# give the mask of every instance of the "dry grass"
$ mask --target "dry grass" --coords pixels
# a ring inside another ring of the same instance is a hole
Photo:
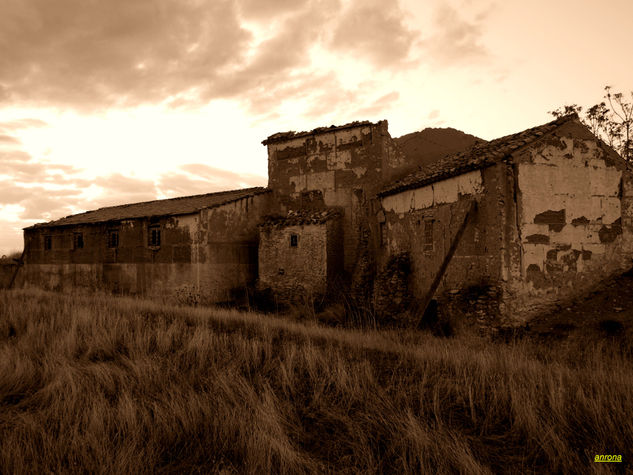
[[[31,291],[0,291],[0,473],[90,472],[105,473],[498,473],[584,472],[623,469],[633,455],[633,358],[627,340],[576,341],[549,346],[529,341],[498,344],[467,336],[443,340],[415,332],[342,330],[235,311],[176,307],[124,298],[67,296]],[[594,454],[622,454],[625,464],[593,464]]]

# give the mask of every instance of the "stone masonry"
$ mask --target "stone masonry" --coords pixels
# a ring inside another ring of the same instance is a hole
[[[184,288],[203,303],[231,302],[254,287],[268,290],[284,301],[305,294],[326,297],[334,290],[351,292],[378,306],[393,317],[429,297],[485,325],[520,324],[530,316],[579,293],[591,285],[631,266],[633,251],[633,172],[627,163],[594,135],[573,115],[522,132],[471,147],[424,166],[404,154],[389,134],[387,122],[358,122],[301,132],[278,133],[267,138],[269,182],[267,188],[255,188],[104,208],[25,228],[25,265],[18,274],[16,285],[64,290],[88,288],[143,295],[181,295]],[[389,308],[389,293],[396,292],[402,309]],[[395,262],[407,262],[407,272],[392,273]]]

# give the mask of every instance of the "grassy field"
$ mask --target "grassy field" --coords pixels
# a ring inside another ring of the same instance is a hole
[[[219,309],[185,308],[125,298],[68,296],[32,291],[0,291],[0,473],[92,472],[105,473],[524,473],[625,471],[633,454],[633,357],[629,338],[576,339],[554,343],[524,340],[498,344],[466,334],[443,339],[419,332],[358,330],[323,327],[313,323]],[[622,454],[623,464],[594,464],[595,454]]]

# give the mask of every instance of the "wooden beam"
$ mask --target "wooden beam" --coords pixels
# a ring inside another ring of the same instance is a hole
[[[425,312],[433,297],[457,248],[469,221],[475,213],[477,208],[477,203],[473,198],[470,202],[469,207],[460,226],[442,263],[436,274],[429,290],[422,303],[421,310],[421,314],[418,326],[422,325],[422,320]]]

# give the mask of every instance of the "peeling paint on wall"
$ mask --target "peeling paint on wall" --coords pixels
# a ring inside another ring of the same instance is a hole
[[[387,196],[382,199],[382,204],[385,210],[397,213],[404,213],[413,210],[419,210],[445,203],[453,203],[457,201],[460,196],[473,195],[477,195],[483,192],[482,174],[481,170],[477,170],[454,177],[426,186]]]

